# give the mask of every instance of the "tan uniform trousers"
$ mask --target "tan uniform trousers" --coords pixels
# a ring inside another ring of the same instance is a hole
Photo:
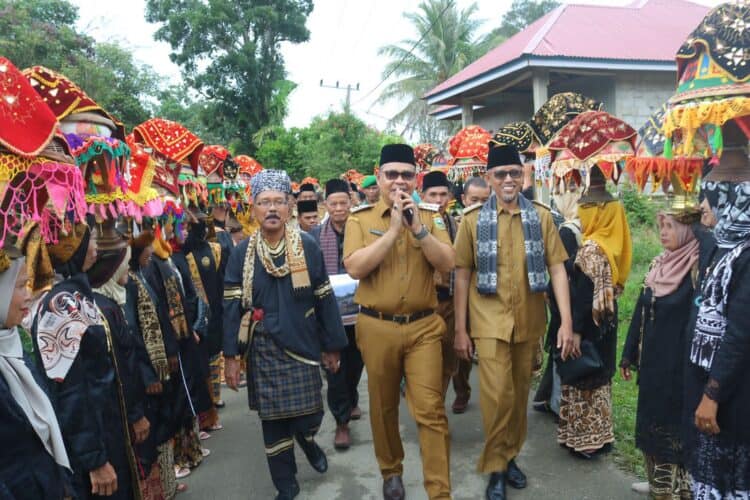
[[[359,314],[355,330],[357,342],[367,369],[370,419],[376,457],[384,479],[402,475],[404,454],[399,428],[400,384],[403,376],[406,381],[406,397],[417,425],[423,466],[424,486],[430,499],[451,499],[449,455],[450,451],[450,439],[442,389],[442,366],[434,361],[441,358],[442,340],[445,330],[445,323],[437,314],[403,325]]]
[[[440,301],[436,312],[443,318],[446,324],[446,332],[442,340],[443,391],[443,397],[445,398],[449,384],[453,376],[457,373],[458,367],[458,358],[454,350],[455,328],[455,314],[454,305],[452,300]]]
[[[506,471],[508,462],[519,454],[527,435],[527,404],[532,374],[532,366],[538,343],[534,341],[511,343],[491,338],[476,338],[475,343],[479,359],[480,402],[485,438],[485,444],[477,466],[480,473],[488,473]]]

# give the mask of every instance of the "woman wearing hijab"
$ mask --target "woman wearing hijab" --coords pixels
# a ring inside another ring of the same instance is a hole
[[[101,316],[109,344],[112,348],[109,352],[115,371],[117,387],[117,401],[113,401],[111,411],[119,410],[119,418],[128,424],[126,430],[128,434],[123,452],[127,459],[127,463],[123,464],[118,474],[129,474],[135,495],[136,489],[140,494],[140,483],[142,479],[135,447],[142,447],[151,432],[151,423],[146,415],[145,406],[146,394],[141,378],[138,364],[145,350],[142,343],[132,332],[126,320],[123,308],[126,301],[126,291],[124,285],[127,281],[128,262],[130,257],[130,251],[126,239],[115,231],[114,221],[106,221],[96,225],[96,231],[98,251],[97,262],[86,272],[94,291],[94,299]]]
[[[204,355],[208,357],[210,372],[210,381],[209,390],[214,404],[218,409],[224,406],[221,396],[221,376],[224,360],[222,352],[223,334],[223,313],[224,271],[226,259],[219,244],[207,240],[208,229],[206,216],[197,209],[193,209],[194,222],[190,226],[188,234],[182,248],[198,298],[199,307],[206,312],[200,315],[207,319],[207,324],[197,332],[201,339],[199,346]],[[201,422],[201,429],[207,431],[218,431],[224,427],[217,421],[208,427],[206,422]]]
[[[696,323],[688,328],[688,362],[685,371],[685,446],[686,467],[692,478],[692,491],[695,499],[750,498],[750,427],[746,421],[750,412],[750,378],[747,373],[750,362],[750,242],[750,168],[747,143],[746,138],[741,145],[726,141],[720,164],[709,174],[703,184],[707,199],[718,221],[714,229],[715,243],[701,270],[700,294],[696,300],[698,307]]]
[[[82,499],[103,497],[129,499],[132,491],[127,459],[124,453],[127,436],[117,404],[118,397],[115,372],[108,351],[107,337],[100,314],[94,302],[93,293],[86,273],[97,259],[96,240],[87,224],[76,224],[49,249],[50,259],[57,275],[53,287],[41,300],[38,307],[32,314],[33,319],[32,334],[38,365],[43,366],[47,379],[47,385],[54,401],[73,470],[73,486],[76,497]]]
[[[690,489],[682,458],[681,420],[683,385],[683,363],[687,335],[686,328],[692,304],[699,252],[699,243],[694,234],[691,225],[699,221],[700,211],[687,209],[676,213],[660,213],[658,217],[661,241],[664,251],[653,260],[647,274],[632,318],[620,364],[622,377],[628,382],[631,378],[631,369],[637,369],[639,390],[636,423],[636,446],[644,453],[650,497],[655,500],[667,500],[690,498]]]
[[[564,263],[569,279],[573,272],[576,254],[581,241],[581,224],[578,215],[578,202],[581,196],[581,192],[578,188],[579,179],[575,180],[572,176],[564,192],[553,195],[554,209],[562,219],[558,229],[561,240],[569,257]],[[537,411],[559,413],[560,397],[560,385],[559,376],[555,373],[554,358],[551,354],[547,359],[547,364],[541,381],[534,398],[533,406]],[[546,339],[546,347],[550,354],[557,344],[557,332],[560,327],[560,314],[551,284],[548,289],[550,316]]]
[[[171,339],[177,351],[178,367],[172,374],[172,393],[174,397],[172,404],[175,414],[175,423],[177,427],[175,438],[175,468],[177,479],[190,475],[190,469],[197,467],[210,452],[202,448],[197,429],[196,415],[205,408],[198,409],[197,404],[201,398],[197,393],[202,389],[207,390],[205,379],[194,376],[200,365],[200,354],[193,334],[191,319],[188,315],[191,308],[187,305],[195,300],[195,292],[191,282],[185,282],[172,258],[173,250],[158,228],[153,244],[154,252],[150,266],[150,283],[159,298],[158,310],[162,332]],[[165,232],[172,233],[172,224],[165,224]]]
[[[178,485],[175,478],[173,438],[177,431],[174,422],[173,398],[171,394],[173,383],[166,341],[161,326],[159,311],[159,297],[153,288],[148,276],[153,250],[154,234],[150,231],[144,231],[130,241],[131,255],[129,262],[129,279],[126,286],[126,299],[125,310],[127,321],[134,333],[140,337],[145,348],[146,358],[141,360],[141,374],[147,395],[146,414],[152,426],[146,449],[138,456],[142,461],[141,466],[146,476],[142,486],[147,493],[147,498],[158,498],[161,493],[165,499],[172,499],[178,491],[185,491],[186,485]]]
[[[29,310],[31,298],[25,260],[16,248],[0,249],[0,439],[3,449],[0,459],[0,497],[18,500],[60,500],[71,493],[66,492],[70,465],[59,424],[50,400],[40,384],[41,378],[32,362],[24,353],[18,327]]]
[[[602,363],[600,367],[573,381],[562,380],[558,433],[558,442],[577,456],[588,459],[614,442],[611,393],[611,380],[615,371],[617,339],[617,298],[623,289],[631,268],[632,248],[630,233],[623,205],[609,195],[605,188],[605,178],[597,166],[591,169],[590,190],[580,198],[578,213],[581,221],[582,243],[576,254],[571,280],[571,303],[576,346],[580,346],[582,341],[590,342],[592,355],[598,355]],[[582,349],[576,347],[579,357]]]

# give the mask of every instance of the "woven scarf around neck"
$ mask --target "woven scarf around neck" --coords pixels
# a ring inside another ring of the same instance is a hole
[[[269,248],[260,231],[253,234],[249,241],[243,266],[243,277],[242,304],[245,309],[250,309],[252,305],[252,289],[255,266],[255,258],[257,254],[267,273],[276,278],[281,278],[291,273],[292,289],[294,296],[311,287],[311,283],[306,263],[302,238],[300,231],[288,223],[285,228],[284,239],[285,258],[283,264],[276,266],[273,261]]]
[[[137,287],[137,304],[138,320],[142,337],[151,363],[157,375],[161,381],[165,381],[169,379],[169,368],[163,339],[163,335],[158,320],[158,316],[156,308],[146,287],[141,278],[135,273],[131,271],[129,275]]]
[[[496,196],[494,192],[480,210],[477,228],[477,265],[478,269],[477,286],[479,293],[483,295],[493,295],[497,293],[497,261],[498,255],[497,226],[498,216]],[[532,293],[537,293],[545,291],[547,287],[547,269],[545,259],[545,251],[540,219],[533,204],[520,193],[518,198],[524,237],[528,282]]]
[[[339,274],[338,236],[329,217],[325,224],[322,226],[320,234],[320,247],[323,254],[326,270],[329,275]]]

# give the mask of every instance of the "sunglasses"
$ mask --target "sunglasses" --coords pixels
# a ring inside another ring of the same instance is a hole
[[[492,173],[495,179],[501,181],[505,179],[508,175],[512,179],[517,179],[521,178],[522,174],[522,169],[517,169],[503,170],[495,169]]]
[[[416,171],[404,171],[392,170],[388,170],[383,172],[383,174],[387,180],[391,181],[395,181],[400,177],[405,181],[411,181],[415,179],[416,175]]]

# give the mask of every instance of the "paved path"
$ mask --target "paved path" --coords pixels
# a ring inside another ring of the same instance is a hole
[[[248,411],[245,390],[237,393],[224,389],[222,394],[228,406],[221,413],[224,428],[203,443],[212,450],[212,455],[185,480],[189,486],[189,492],[178,496],[178,500],[273,499],[275,494],[265,462],[260,425],[257,415]],[[643,499],[629,490],[634,479],[623,473],[607,457],[588,462],[573,458],[555,443],[555,423],[547,416],[530,410],[528,438],[518,462],[529,477],[529,486],[522,491],[509,490],[510,500],[632,500]],[[327,413],[317,440],[328,455],[329,471],[322,476],[312,470],[301,451],[297,450],[298,477],[302,490],[299,500],[342,500],[380,499],[382,483],[373,452],[368,416],[368,402],[365,377],[362,378],[361,392],[363,419],[351,425],[355,446],[345,452],[335,452],[332,442],[335,425],[331,413]],[[483,437],[476,392],[467,411],[464,415],[449,414],[452,442],[451,465],[454,500],[483,499],[486,478],[476,473],[476,461],[481,449]],[[415,427],[403,402],[401,408],[401,430],[406,455],[404,477],[407,495],[410,500],[427,498],[421,483],[421,465]],[[472,375],[473,388],[478,386],[475,369]],[[448,399],[452,403],[453,393],[450,388]]]

